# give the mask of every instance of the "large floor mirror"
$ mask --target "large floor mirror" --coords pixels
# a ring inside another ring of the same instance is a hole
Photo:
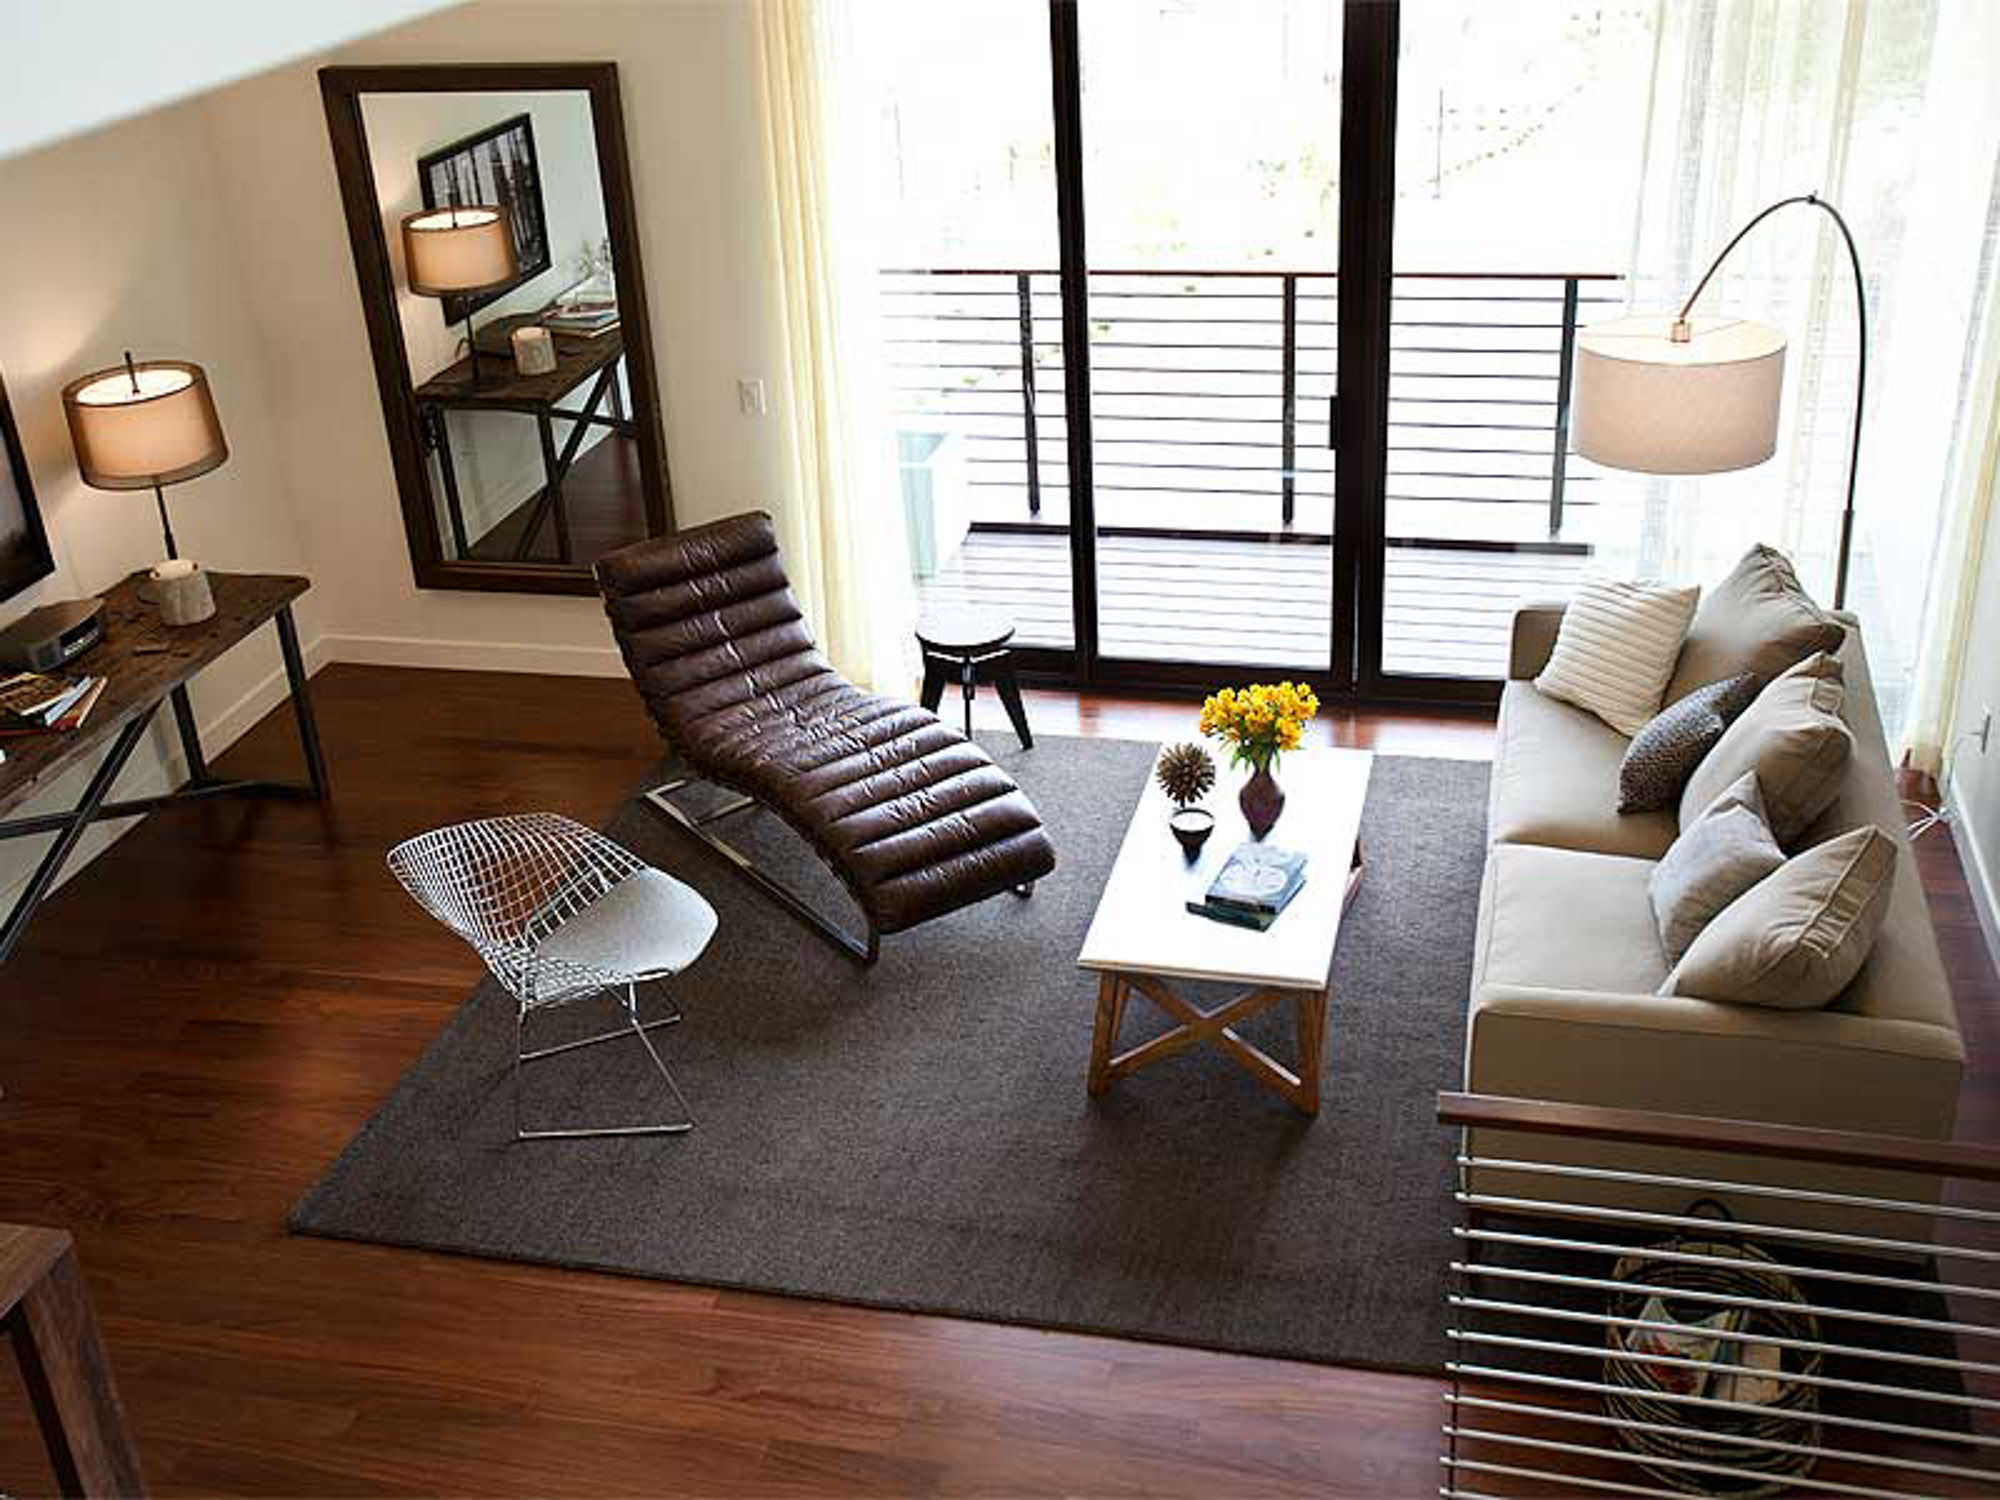
[[[590,566],[607,551],[672,529],[672,507],[615,65],[353,66],[321,70],[322,90],[416,579],[422,587],[591,593]]]

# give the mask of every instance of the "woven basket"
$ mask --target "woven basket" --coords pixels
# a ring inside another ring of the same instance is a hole
[[[1617,1321],[1607,1326],[1607,1346],[1614,1353],[1638,1356],[1606,1358],[1604,1411],[1619,1422],[1616,1432],[1649,1475],[1667,1486],[1693,1494],[1750,1497],[1776,1494],[1811,1470],[1816,1454],[1745,1443],[1743,1438],[1816,1448],[1819,1435],[1819,1386],[1789,1379],[1776,1399],[1754,1414],[1661,1398],[1660,1368],[1634,1345],[1648,1331]],[[1755,1246],[1728,1236],[1726,1229],[1709,1238],[1678,1236],[1655,1247],[1677,1253],[1762,1263],[1754,1266],[1660,1260],[1641,1250],[1618,1261],[1613,1279],[1657,1289],[1692,1290],[1797,1304],[1797,1309],[1748,1308],[1742,1329],[1726,1336],[1739,1346],[1727,1362],[1742,1363],[1741,1345],[1772,1336],[1818,1342],[1819,1321],[1806,1307],[1794,1281]],[[1818,1374],[1822,1359],[1817,1351],[1783,1347],[1777,1377]],[[1651,1292],[1623,1291],[1611,1294],[1607,1310],[1615,1320],[1640,1319]],[[1730,1475],[1646,1461],[1651,1458],[1715,1464],[1750,1473]],[[1696,1316],[1719,1309],[1721,1303],[1686,1303]]]

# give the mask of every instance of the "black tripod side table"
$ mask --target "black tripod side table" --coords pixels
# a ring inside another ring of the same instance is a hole
[[[962,688],[965,734],[972,737],[972,708],[978,676],[984,675],[996,689],[1023,748],[1032,748],[1033,741],[1014,672],[1010,644],[1016,628],[1011,618],[995,611],[974,609],[941,609],[925,613],[915,630],[923,657],[925,672],[920,702],[933,713],[939,709],[947,681],[956,680]]]

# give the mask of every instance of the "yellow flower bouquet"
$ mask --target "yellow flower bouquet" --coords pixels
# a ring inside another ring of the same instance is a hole
[[[1299,748],[1304,725],[1314,717],[1319,705],[1315,694],[1307,685],[1283,682],[1269,685],[1257,684],[1240,689],[1225,688],[1205,700],[1199,724],[1203,735],[1228,745],[1233,762],[1267,774],[1282,752]]]

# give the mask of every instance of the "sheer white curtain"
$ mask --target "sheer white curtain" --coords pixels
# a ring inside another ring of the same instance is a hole
[[[1980,334],[1993,276],[2000,110],[1991,70],[2000,53],[2000,5],[1987,0],[1678,0],[1660,5],[1640,209],[1630,264],[1632,304],[1642,311],[1676,307],[1726,240],[1760,209],[1779,197],[1815,191],[1848,217],[1863,259],[1870,324],[1868,387],[1849,604],[1860,616],[1893,749],[1921,737],[1926,676],[1939,665],[1923,642],[1942,640],[1931,617],[1958,589],[1965,556],[1939,540],[1966,533],[1965,456],[1990,442],[1995,413],[1977,400]],[[1831,602],[1859,353],[1851,278],[1837,231],[1820,211],[1801,205],[1768,219],[1733,255],[1701,306],[1769,321],[1789,334],[1785,403],[1776,459],[1751,471],[1676,481],[1595,471],[1620,518],[1605,530],[1611,560],[1635,570],[1701,583],[1718,578],[1749,543],[1764,540],[1791,553],[1810,589]]]
[[[775,320],[785,359],[771,412],[784,453],[787,487],[774,509],[790,577],[823,649],[842,673],[875,690],[907,693],[915,680],[914,601],[877,312],[871,155],[880,114],[866,50],[854,45],[850,0],[755,0],[755,39]]]

